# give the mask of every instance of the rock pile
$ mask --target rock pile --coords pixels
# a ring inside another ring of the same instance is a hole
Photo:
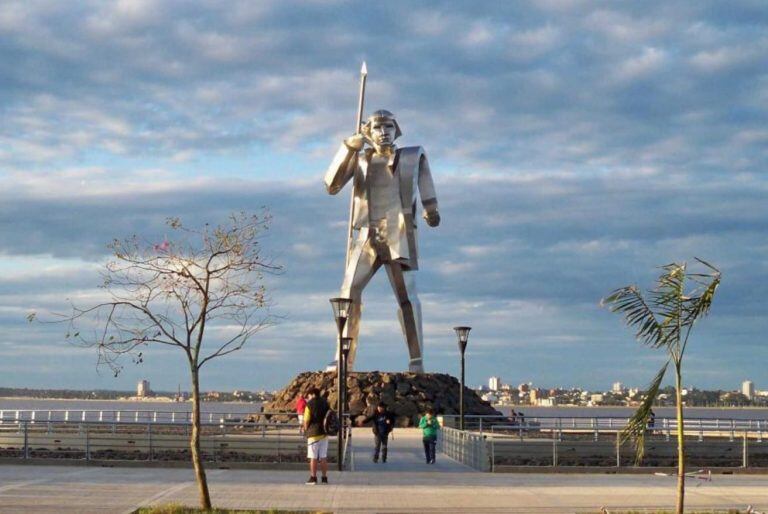
[[[349,410],[355,421],[360,421],[372,413],[379,402],[383,403],[397,418],[397,425],[405,427],[415,425],[426,409],[431,408],[438,414],[455,415],[459,414],[459,381],[450,375],[437,373],[429,374],[401,373],[372,371],[373,372],[351,372],[347,379],[347,393]],[[317,387],[333,407],[337,404],[336,372],[305,372],[300,374],[270,402],[264,405],[263,412],[294,412],[296,399],[311,389]],[[465,405],[465,415],[503,415],[466,386],[464,391]]]

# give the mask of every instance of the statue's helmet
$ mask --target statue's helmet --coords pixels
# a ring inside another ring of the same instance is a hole
[[[371,127],[374,121],[379,121],[384,120],[391,121],[395,127],[395,131],[394,140],[403,135],[394,114],[387,110],[381,109],[371,113],[363,127],[363,132],[369,136],[371,132]]]

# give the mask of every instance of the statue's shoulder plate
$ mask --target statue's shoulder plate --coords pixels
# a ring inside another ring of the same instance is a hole
[[[419,146],[411,146],[398,149],[398,163],[397,167],[399,171],[400,181],[400,189],[402,205],[405,212],[411,212],[415,199],[414,193],[419,173],[419,166],[422,158],[425,154],[423,148]]]
[[[409,163],[418,164],[420,156],[425,155],[424,147],[418,146],[410,146],[408,147],[403,147],[398,150],[401,159],[405,158]]]

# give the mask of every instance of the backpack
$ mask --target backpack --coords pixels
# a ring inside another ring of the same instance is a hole
[[[340,427],[339,419],[337,413],[332,409],[328,409],[324,417],[323,422],[323,428],[326,435],[333,436],[338,435]]]

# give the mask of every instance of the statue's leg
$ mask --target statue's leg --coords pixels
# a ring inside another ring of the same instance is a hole
[[[398,315],[409,352],[409,372],[424,373],[423,360],[423,343],[421,306],[417,294],[413,271],[409,271],[395,261],[386,264],[388,276],[399,305]]]
[[[369,239],[357,239],[353,247],[339,296],[351,298],[353,302],[343,335],[352,338],[352,342],[348,358],[348,370],[352,370],[356,354],[362,309],[362,292],[380,266],[381,262]],[[335,370],[339,357],[337,347],[334,362],[328,366],[327,371]]]

